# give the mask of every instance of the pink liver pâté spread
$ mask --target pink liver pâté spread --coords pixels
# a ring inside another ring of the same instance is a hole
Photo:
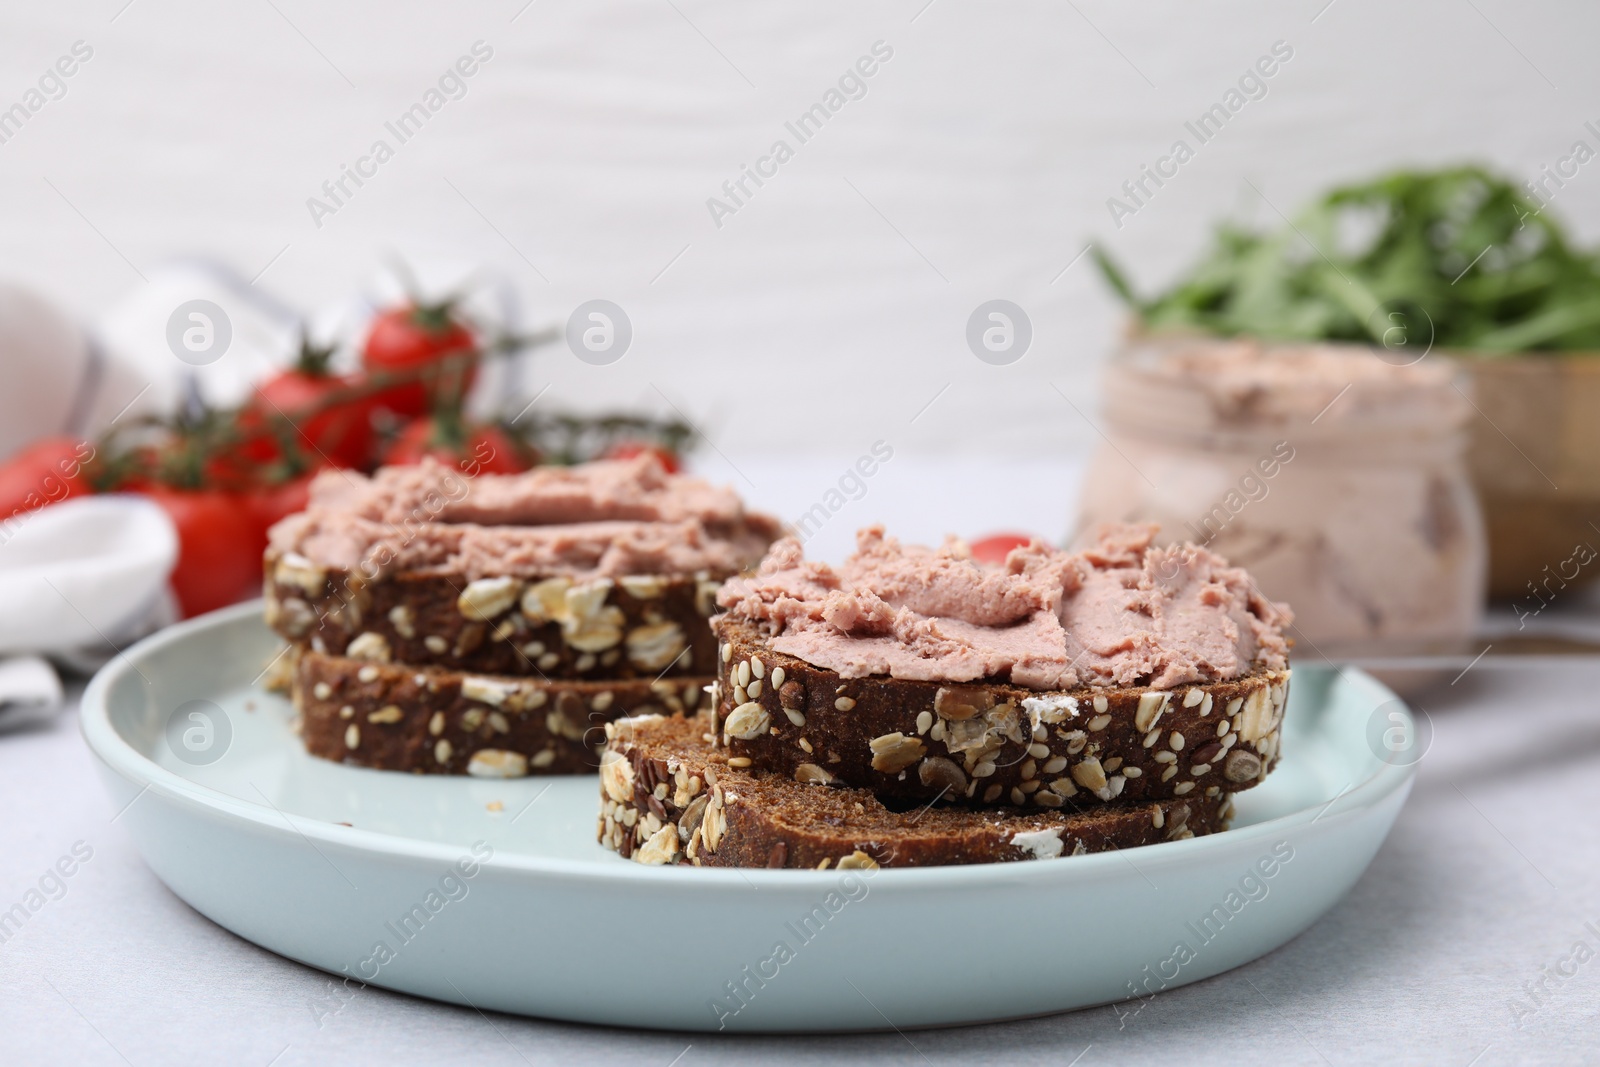
[[[805,559],[798,540],[777,541],[755,574],[727,581],[717,600],[730,614],[762,624],[771,632],[773,648],[849,678],[883,675],[902,679],[955,682],[997,679],[1040,690],[1148,685],[1160,688],[1238,678],[1260,668],[1285,668],[1290,609],[1262,598],[1247,574],[1204,548],[1187,544],[1152,548],[1155,526],[1107,526],[1092,546],[1080,551],[1063,551],[1037,542],[1011,551],[1003,565],[986,567],[972,560],[963,542],[951,538],[938,548],[905,545],[873,526],[858,532],[856,552],[837,567]]]
[[[398,572],[441,570],[473,579],[488,576],[569,576],[577,580],[640,574],[660,575],[733,574],[756,563],[781,527],[773,517],[746,511],[736,492],[692,477],[666,473],[652,456],[629,460],[601,461],[569,467],[541,467],[522,474],[468,477],[431,459],[418,466],[383,468],[370,477],[348,471],[327,471],[313,481],[309,508],[278,523],[269,534],[273,551],[301,554],[320,566],[362,572],[371,577]]]

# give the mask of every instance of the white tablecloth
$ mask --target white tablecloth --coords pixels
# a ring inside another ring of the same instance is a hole
[[[1557,667],[1495,667],[1488,661],[1418,697],[1435,727],[1412,797],[1387,843],[1352,894],[1306,934],[1268,957],[1228,974],[1158,995],[1124,1026],[1112,1008],[965,1029],[828,1037],[736,1038],[621,1031],[495,1016],[370,989],[319,1026],[316,1005],[333,987],[327,976],[275,956],[213,925],[171,894],[142,863],[95,776],[72,713],[30,732],[0,736],[0,912],[46,883],[45,902],[0,944],[0,1064],[341,1064],[448,1063],[634,1063],[659,1067],[775,1060],[822,1064],[854,1061],[995,1063],[1324,1064],[1393,1061],[1482,1067],[1504,1063],[1593,1063],[1600,1059],[1600,958],[1600,828],[1600,660]],[[838,525],[853,527],[860,509],[905,516],[905,526],[983,532],[917,485],[936,473],[909,462],[881,479]],[[818,489],[808,482],[754,469],[752,496],[786,513]],[[1017,520],[1049,534],[1063,521],[1071,486],[1062,486]],[[46,875],[59,863],[74,873],[57,881]],[[945,485],[961,474],[945,466],[936,475]]]

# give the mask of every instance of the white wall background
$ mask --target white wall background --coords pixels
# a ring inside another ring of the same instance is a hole
[[[7,0],[0,13],[0,108],[15,101],[79,39],[95,56],[0,152],[0,274],[27,282],[90,322],[141,284],[139,274],[180,253],[211,253],[289,302],[310,310],[367,284],[384,256],[492,264],[515,280],[535,321],[561,322],[580,301],[605,296],[629,310],[637,337],[619,364],[590,368],[562,349],[544,349],[530,384],[569,407],[627,403],[663,410],[669,395],[733,463],[769,452],[856,455],[881,436],[903,454],[1047,453],[1083,447],[1096,435],[1054,387],[1092,414],[1096,375],[1116,336],[1121,316],[1086,259],[1062,273],[1089,240],[1100,240],[1150,287],[1197,254],[1218,215],[1273,221],[1331,182],[1399,165],[1482,159],[1529,178],[1562,155],[1600,113],[1599,10],[1590,4],[1463,0],[1125,4],[914,0],[780,5],[711,0],[489,0],[446,4],[265,0],[74,0],[44,4]],[[1269,87],[1119,231],[1105,202],[1279,39],[1295,50]],[[852,102],[720,230],[704,203],[881,38],[895,49],[863,99]],[[315,227],[305,203],[480,38],[495,50],[462,99],[449,104],[335,216]],[[1008,368],[980,364],[963,342],[969,312],[993,296],[1014,300],[1031,314],[1036,335],[1028,356]],[[1564,189],[1558,208],[1589,240],[1600,234],[1600,168]]]

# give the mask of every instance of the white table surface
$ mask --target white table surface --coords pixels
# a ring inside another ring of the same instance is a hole
[[[622,1031],[481,1014],[370,988],[319,1026],[315,1006],[333,987],[329,977],[261,950],[209,922],[169,892],[144,865],[98,782],[71,709],[42,728],[0,736],[0,912],[19,901],[77,841],[94,851],[51,900],[0,945],[0,1064],[344,1064],[447,1063],[626,1063],[660,1067],[739,1062],[953,1062],[1333,1064],[1385,1061],[1485,1067],[1505,1063],[1593,1063],[1600,1059],[1600,959],[1588,959],[1563,978],[1554,969],[1581,941],[1600,958],[1600,660],[1556,667],[1495,667],[1488,661],[1419,695],[1435,729],[1411,798],[1386,845],[1354,891],[1310,931],[1268,957],[1217,978],[1159,994],[1125,1025],[1111,1007],[993,1026],[872,1035],[757,1038]],[[872,489],[884,515],[928,473],[910,463]],[[913,522],[977,534],[935,500]],[[1018,521],[1044,531],[1064,520],[1065,503],[1045,503]],[[788,513],[783,492],[756,489],[750,495]],[[756,486],[792,482],[752,468]],[[793,488],[796,501],[816,495],[814,485]]]

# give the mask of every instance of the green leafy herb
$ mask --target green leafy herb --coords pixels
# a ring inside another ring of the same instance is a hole
[[[1104,278],[1149,329],[1192,331],[1290,341],[1382,342],[1391,330],[1425,331],[1437,347],[1492,354],[1531,350],[1600,350],[1600,256],[1575,247],[1560,225],[1519,187],[1481,168],[1469,166],[1430,172],[1400,172],[1371,182],[1336,188],[1278,231],[1256,232],[1226,223],[1218,227],[1213,249],[1171,291],[1143,301],[1120,270],[1097,246],[1093,254]]]

